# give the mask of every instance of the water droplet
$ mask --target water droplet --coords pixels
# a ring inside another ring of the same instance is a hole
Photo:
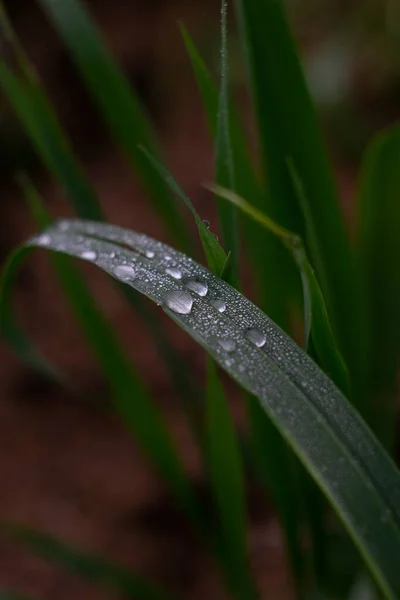
[[[61,221],[59,224],[59,229],[64,232],[68,230],[70,227],[70,223],[67,221]]]
[[[213,301],[212,302],[211,304],[221,313],[225,312],[226,308],[226,303],[221,299],[217,299]]]
[[[152,251],[149,250],[145,252],[146,257],[150,259],[154,258],[155,254],[153,251]]]
[[[225,338],[227,339],[219,339],[218,342],[223,349],[227,352],[233,352],[236,348],[236,342],[234,339],[230,338]]]
[[[206,296],[208,292],[208,286],[206,283],[199,279],[190,279],[184,282],[187,288],[198,295],[202,297]]]
[[[165,255],[164,258],[165,261],[169,261],[172,260],[171,256],[167,255]]]
[[[166,268],[165,272],[175,279],[179,280],[182,279],[182,272],[178,269],[174,267],[169,267],[167,268]]]
[[[126,281],[134,279],[136,275],[134,268],[128,265],[118,265],[114,270],[114,274],[119,278]]]
[[[203,222],[207,229],[209,229],[211,225],[211,223],[207,220],[203,220]]]
[[[246,330],[246,336],[250,342],[251,342],[255,345],[260,348],[264,346],[266,342],[266,334],[261,331],[257,329],[253,328],[250,328]]]
[[[96,260],[97,256],[97,253],[89,250],[87,251],[82,252],[81,257],[82,258],[88,260]]]
[[[192,308],[193,304],[193,299],[189,293],[185,291],[179,290],[175,290],[167,293],[164,299],[164,302],[167,307],[173,311],[179,314],[189,314]]]
[[[41,234],[37,239],[37,243],[40,245],[44,246],[48,246],[51,242],[51,237],[47,234]]]
[[[114,259],[116,257],[116,253],[115,252],[111,252],[109,256],[109,258]]]
[[[239,372],[244,373],[246,370],[246,368],[244,364],[239,364],[238,368]]]

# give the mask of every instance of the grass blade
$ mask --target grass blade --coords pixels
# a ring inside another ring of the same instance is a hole
[[[203,346],[222,368],[249,392],[257,396],[269,416],[328,499],[350,534],[383,595],[389,599],[400,595],[400,572],[397,565],[400,548],[400,475],[390,458],[358,414],[335,386],[305,353],[254,305],[238,292],[191,259],[167,246],[144,235],[112,226],[81,221],[70,221],[68,231],[63,231],[56,225],[28,243],[84,258],[162,305],[167,314]],[[186,278],[200,280],[205,294],[190,292]],[[166,272],[172,266],[182,273],[183,280],[178,280]],[[215,300],[223,301],[227,309],[221,312],[215,305]],[[146,251],[155,252],[153,260],[146,259]],[[87,252],[93,253],[89,259]]]
[[[51,562],[60,566],[68,572],[76,575],[89,582],[119,593],[129,598],[135,598],[135,600],[173,600],[171,596],[157,589],[153,583],[149,583],[145,578],[130,571],[114,565],[99,557],[81,552],[47,534],[41,533],[23,526],[14,524],[0,525],[0,533],[13,542],[33,552],[37,555]]]
[[[147,115],[122,72],[106,48],[83,3],[78,0],[69,0],[63,3],[56,0],[40,0],[40,4],[61,38],[69,49],[72,58],[81,74],[89,92],[96,102],[113,135],[123,150],[148,191],[157,210],[167,225],[175,240],[181,242],[186,248],[190,247],[190,240],[180,211],[163,181],[154,179],[152,170],[137,145],[142,144],[156,154],[157,143]]]
[[[251,220],[245,220],[245,228],[246,238],[257,272],[257,291],[261,306],[280,326],[289,331],[291,326],[290,312],[299,295],[300,283],[296,272],[286,251],[275,238],[256,224]],[[266,192],[258,178],[251,158],[245,133],[241,122],[235,109],[230,104],[229,111],[229,136],[234,170],[236,190],[240,195],[248,199],[261,210],[266,208]],[[219,95],[218,90],[204,62],[198,52],[187,30],[181,25],[181,30],[185,45],[188,52],[206,113],[209,129],[214,140],[217,138],[217,118],[219,106]]]
[[[347,370],[335,341],[331,327],[324,299],[316,277],[307,257],[303,242],[298,235],[281,227],[256,208],[252,206],[242,198],[236,194],[219,186],[211,186],[211,189],[221,197],[234,204],[245,213],[259,223],[278,238],[288,249],[299,270],[302,279],[305,299],[304,303],[306,311],[305,321],[306,325],[306,348],[311,338],[321,365],[327,373],[345,394],[349,391]]]
[[[324,294],[341,351],[346,359],[356,392],[355,401],[363,402],[365,359],[363,355],[364,345],[364,319],[363,301],[358,273],[345,229],[313,106],[308,92],[284,11],[284,3],[279,0],[236,0],[238,18],[248,52],[248,61],[265,171],[268,175],[270,204],[266,211],[275,221],[305,238]],[[288,157],[292,160],[304,187],[304,197],[307,204],[303,219],[300,213],[295,191],[287,166]]]
[[[246,508],[244,479],[242,462],[234,425],[214,362],[208,360],[206,426],[207,433],[206,444],[207,465],[220,524],[224,558],[233,597],[244,600],[258,597],[249,568],[246,534]]]
[[[365,283],[365,293],[368,303],[370,328],[368,334],[368,386],[376,403],[375,407],[374,422],[386,445],[393,446],[395,424],[397,377],[400,354],[400,275],[398,266],[400,257],[400,241],[399,237],[400,213],[398,198],[400,182],[400,128],[396,127],[379,135],[368,148],[362,168],[358,194],[358,217],[361,265]]]

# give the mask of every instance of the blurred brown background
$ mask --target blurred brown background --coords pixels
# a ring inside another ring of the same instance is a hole
[[[3,345],[0,349],[0,518],[22,522],[54,534],[80,548],[93,551],[147,574],[189,599],[224,598],[215,571],[161,483],[119,421],[108,408],[107,389],[60,292],[44,253],[37,253],[22,271],[16,287],[16,300],[23,323],[44,352],[65,369],[86,392],[87,401],[78,400],[19,363]],[[337,171],[349,224],[354,218],[351,200],[360,153],[373,132],[398,118],[400,110],[400,27],[396,23],[397,2],[366,1],[292,0],[288,4]],[[196,205],[202,217],[215,223],[215,211],[201,184],[213,177],[213,152],[191,70],[176,22],[181,19],[195,38],[212,69],[217,73],[219,0],[133,0],[92,0],[89,4],[111,48],[144,102],[158,132],[169,167]],[[100,120],[67,55],[40,11],[32,1],[12,0],[7,3],[10,16],[53,101],[111,222],[135,229],[168,241],[168,237]],[[101,304],[163,411],[200,494],[204,487],[197,454],[167,373],[143,325],[127,307],[106,278],[91,267],[82,267]],[[61,192],[48,177],[4,102],[0,106],[0,214],[1,224],[0,251],[2,263],[10,249],[36,230],[12,177],[17,168],[29,169],[54,216],[71,214]],[[57,569],[0,541],[0,586],[10,587],[43,599],[98,599],[112,596],[86,585]],[[267,598],[290,598],[280,536],[271,509],[255,494],[250,499],[252,519],[249,535],[252,558]],[[165,319],[165,329],[197,376],[202,376],[204,354]],[[243,66],[237,41],[233,34],[230,42],[232,87],[249,122]]]

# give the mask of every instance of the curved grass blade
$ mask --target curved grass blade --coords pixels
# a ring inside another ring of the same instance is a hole
[[[399,204],[400,170],[400,128],[396,127],[381,134],[375,139],[367,150],[362,169],[358,194],[358,218],[361,266],[365,284],[365,294],[368,301],[369,318],[368,345],[368,386],[375,402],[374,426],[388,447],[393,446],[396,405],[397,378],[400,355],[400,275],[398,266],[400,258],[400,211]]]
[[[67,232],[56,225],[28,242],[29,246],[39,246],[77,256],[95,264],[114,277],[133,287],[163,307],[167,314],[201,344],[224,370],[249,392],[257,396],[267,413],[321,489],[345,525],[382,593],[386,598],[394,598],[400,595],[400,573],[398,566],[400,547],[400,475],[390,458],[358,414],[331,381],[304,352],[249,300],[196,262],[168,246],[141,234],[105,224],[71,220]],[[151,260],[145,255],[148,251],[155,253]]]
[[[275,238],[251,220],[245,220],[245,226],[246,238],[252,257],[257,269],[257,290],[261,307],[281,326],[288,332],[291,326],[290,313],[293,304],[299,296],[299,284],[297,274],[286,251]],[[234,170],[236,191],[260,209],[265,209],[268,204],[265,190],[258,179],[250,154],[246,137],[242,124],[234,107],[230,103],[229,108],[229,136]],[[181,31],[191,62],[206,113],[209,129],[214,140],[217,136],[217,119],[219,104],[219,95],[218,90],[203,60],[199,54],[187,30],[181,25]]]
[[[211,486],[215,499],[221,532],[223,553],[223,558],[228,577],[232,595],[238,599],[249,600],[257,598],[254,581],[250,572],[246,535],[246,514],[245,488],[242,462],[235,428],[218,374],[215,363],[210,359],[208,363],[207,386],[206,429],[206,457]]]
[[[153,172],[138,146],[139,142],[156,154],[157,142],[148,117],[139,100],[131,88],[122,71],[114,61],[104,44],[83,3],[78,0],[69,0],[63,3],[56,0],[40,0],[40,4],[61,38],[69,49],[72,58],[81,74],[86,86],[96,102],[113,135],[123,150],[148,191],[155,206],[176,241],[182,243],[185,248],[190,248],[191,242],[181,213],[163,180],[154,179]]]
[[[199,216],[191,201],[168,170],[144,147],[140,146],[141,149],[159,175],[163,178],[174,194],[182,200],[191,212],[195,220],[209,268],[215,274],[222,277],[226,269],[229,258],[211,230]]]
[[[234,204],[249,216],[261,224],[278,238],[289,250],[300,272],[304,291],[306,346],[307,347],[311,338],[321,365],[327,373],[344,393],[348,393],[349,388],[347,370],[335,341],[330,324],[324,298],[313,270],[308,260],[304,246],[300,237],[278,225],[263,213],[236,194],[219,186],[211,186],[212,190],[226,200]]]
[[[50,535],[39,532],[17,524],[2,524],[0,528],[0,533],[8,539],[52,563],[60,566],[68,572],[76,575],[84,580],[136,600],[172,600],[172,596],[168,595],[149,582],[143,577],[119,566],[114,565],[100,557],[82,552],[62,542]]]
[[[268,176],[270,192],[267,212],[279,224],[295,232],[306,240],[312,262],[315,267],[341,351],[347,363],[357,394],[353,399],[362,410],[362,403],[366,403],[365,386],[365,364],[364,349],[365,315],[359,275],[339,207],[338,199],[312,103],[285,15],[284,3],[280,0],[261,0],[250,2],[246,0],[236,0],[238,19],[245,43],[262,150],[264,169]],[[287,166],[287,157],[291,158],[304,187],[304,196],[307,206],[302,216],[298,204],[298,200]]]

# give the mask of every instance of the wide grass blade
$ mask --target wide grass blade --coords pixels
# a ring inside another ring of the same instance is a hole
[[[123,595],[136,600],[173,600],[172,596],[158,589],[152,582],[148,582],[145,578],[119,566],[114,565],[100,557],[82,552],[62,542],[50,535],[39,532],[17,524],[2,524],[0,528],[0,534],[14,543],[35,553],[35,555],[46,559],[52,564],[58,565],[70,573],[79,576],[81,579]]]
[[[151,198],[158,213],[164,220],[175,240],[181,243],[187,248],[191,245],[182,215],[164,182],[154,178],[152,169],[137,145],[142,144],[156,154],[157,142],[147,114],[123,73],[106,48],[83,2],[76,0],[61,3],[57,0],[40,0],[40,4],[61,38],[69,49],[72,58],[81,74],[90,94],[92,95],[112,133],[142,181]]]
[[[246,239],[257,271],[256,284],[257,295],[263,308],[272,319],[289,332],[291,325],[291,311],[299,296],[299,283],[297,275],[286,252],[275,238],[256,224],[251,220],[245,220],[245,227]],[[249,148],[243,125],[235,108],[230,101],[229,106],[229,136],[236,191],[260,209],[266,209],[266,191],[257,174]],[[217,136],[219,101],[219,91],[187,30],[181,25],[181,30],[184,41],[194,72],[203,103],[211,136],[216,142]]]
[[[369,318],[368,345],[368,384],[375,401],[375,410],[374,423],[382,438],[389,447],[393,444],[395,423],[397,378],[400,355],[400,272],[399,268],[400,254],[400,209],[399,200],[400,178],[400,128],[396,127],[379,135],[372,143],[366,153],[361,173],[358,195],[358,220],[361,266],[365,283],[365,294],[368,301]]]
[[[245,487],[242,461],[235,428],[214,361],[208,360],[207,387],[206,426],[206,451],[207,469],[210,476],[210,482],[215,502],[219,525],[221,532],[222,554],[233,597],[243,600],[250,600],[258,597],[250,571],[247,547],[246,530],[247,512],[245,494]]]
[[[256,115],[259,129],[264,169],[268,176],[270,194],[267,212],[276,222],[300,235],[306,239],[331,318],[334,331],[337,335],[341,350],[346,360],[356,393],[354,400],[361,409],[366,400],[363,396],[365,361],[363,354],[364,317],[363,302],[358,272],[340,211],[336,192],[314,110],[284,12],[284,3],[280,0],[236,0],[238,19],[245,43]],[[301,215],[296,194],[287,164],[288,158],[292,161],[304,188],[304,197],[307,204]]]
[[[133,287],[163,307],[167,314],[203,346],[222,368],[248,391],[257,396],[267,413],[321,489],[345,525],[382,593],[386,598],[396,598],[400,593],[400,572],[398,568],[398,558],[400,551],[400,475],[390,458],[364,422],[338,389],[304,352],[253,304],[233,288],[191,259],[167,246],[144,235],[99,223],[72,220],[50,228],[28,243],[80,257],[97,265],[109,274]],[[12,278],[13,264],[6,278]],[[155,252],[150,260],[145,252]],[[178,270],[181,278],[175,278]]]

